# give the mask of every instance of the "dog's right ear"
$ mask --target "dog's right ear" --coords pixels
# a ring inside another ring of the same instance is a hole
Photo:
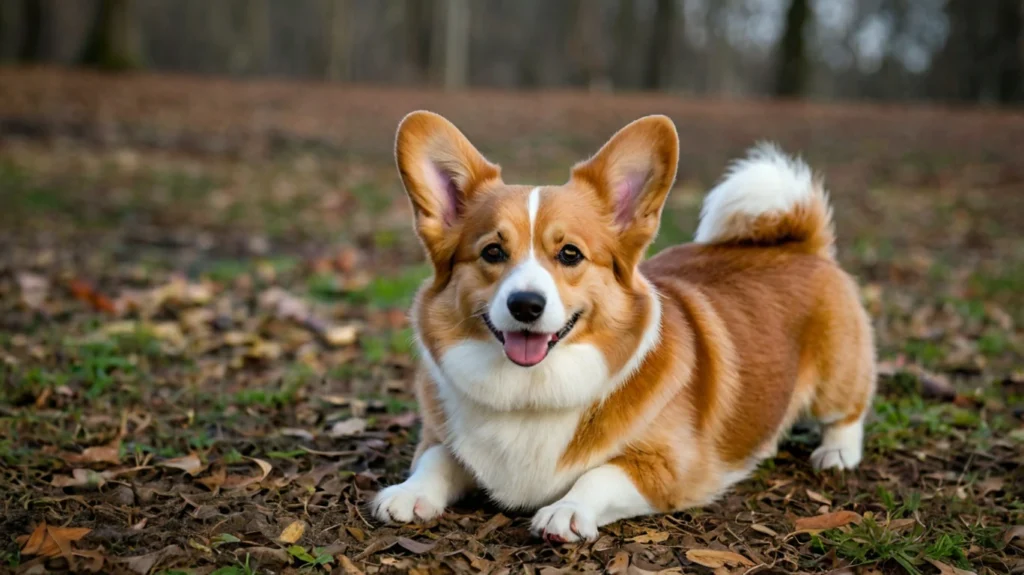
[[[487,183],[500,179],[500,167],[487,161],[460,131],[442,116],[427,111],[418,111],[408,114],[399,125],[396,140],[396,162],[406,191],[414,208],[416,229],[437,272],[448,270],[458,242],[458,231],[465,207],[471,197]]]

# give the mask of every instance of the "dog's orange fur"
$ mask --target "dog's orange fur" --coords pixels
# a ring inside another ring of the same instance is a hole
[[[873,392],[875,373],[872,333],[853,281],[835,262],[830,215],[822,194],[782,216],[730,221],[721,242],[677,246],[639,263],[658,228],[662,206],[674,179],[678,151],[674,128],[666,118],[647,118],[623,130],[591,160],[575,168],[567,184],[544,188],[544,202],[537,214],[535,248],[542,254],[554,253],[567,241],[581,248],[587,264],[565,269],[542,257],[567,306],[587,310],[569,338],[589,342],[601,349],[612,374],[624,366],[638,345],[651,310],[648,290],[655,289],[662,302],[662,336],[639,370],[603,400],[588,407],[558,464],[567,470],[607,460],[623,469],[653,506],[666,512],[706,503],[730,483],[730,474],[744,471],[772,452],[778,438],[804,409],[823,421],[853,422],[862,417]],[[486,305],[506,270],[529,249],[530,223],[525,209],[530,187],[505,185],[498,167],[484,159],[454,127],[436,115],[421,113],[404,120],[397,139],[398,166],[417,213],[417,229],[437,273],[419,292],[413,315],[425,347],[436,357],[457,341],[493,337],[475,316]],[[417,457],[428,447],[446,442],[446,418],[434,380],[424,371],[415,380],[424,425]],[[436,198],[424,193],[431,175],[421,162],[430,157],[454,183],[459,194],[455,212],[446,214]],[[617,219],[615,189],[626,167],[646,169],[645,193]],[[497,241],[509,247],[509,267],[482,264],[477,257],[483,245]]]

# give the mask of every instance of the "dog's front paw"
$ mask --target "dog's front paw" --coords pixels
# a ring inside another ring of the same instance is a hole
[[[593,510],[582,504],[572,501],[561,500],[539,510],[532,520],[531,531],[549,541],[564,543],[584,540],[591,541],[596,539],[598,535],[598,527],[596,518]]]
[[[408,523],[415,520],[426,521],[436,518],[443,513],[446,503],[443,489],[433,488],[428,484],[420,482],[407,481],[401,484],[389,487],[378,493],[373,502],[373,511],[376,518],[382,522],[387,523],[395,522],[402,523]]]

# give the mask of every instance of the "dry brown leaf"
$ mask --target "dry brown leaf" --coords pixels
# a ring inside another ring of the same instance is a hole
[[[770,528],[764,525],[755,523],[751,525],[751,529],[766,535],[773,537],[777,537],[778,533]]]
[[[841,510],[830,513],[816,516],[797,519],[795,523],[796,531],[800,533],[831,529],[847,525],[852,523],[859,524],[862,519],[860,515],[854,512],[846,510]]]
[[[347,437],[361,434],[367,428],[367,420],[357,417],[352,417],[338,422],[333,425],[328,433],[329,436],[333,438]]]
[[[736,567],[741,566],[752,567],[756,565],[753,562],[745,557],[734,552],[710,549],[691,549],[686,552],[686,558],[693,562],[709,568],[716,569],[724,567]]]
[[[85,567],[86,570],[92,572],[97,572],[102,568],[106,558],[101,551],[97,549],[97,550],[73,550],[73,556],[77,558],[82,558],[87,560]]]
[[[106,483],[107,477],[107,473],[100,473],[86,469],[72,469],[72,476],[55,476],[51,481],[52,486],[61,488],[68,487],[88,487],[97,488],[101,487]]]
[[[832,505],[832,501],[823,495],[817,492],[807,489],[806,492],[809,498],[813,501],[825,505],[830,506]]]
[[[260,467],[261,471],[261,475],[258,481],[263,482],[271,472],[274,467],[268,462],[264,460],[257,458],[250,457],[249,459],[256,463]]]
[[[48,296],[50,288],[50,283],[47,278],[30,272],[21,272],[16,275],[16,279],[21,295],[22,302],[25,307],[34,310],[40,309]]]
[[[606,571],[611,575],[625,575],[628,571],[630,557],[628,553],[624,551],[619,551],[606,566]]]
[[[479,528],[475,535],[476,539],[484,539],[491,533],[508,525],[512,520],[500,513],[498,513],[490,519],[483,525]]]
[[[408,551],[415,554],[421,554],[429,552],[437,545],[436,541],[428,543],[420,542],[409,538],[399,537],[397,541],[397,544]]]
[[[55,557],[63,555],[69,562],[73,561],[73,549],[71,543],[79,540],[92,531],[88,528],[77,528],[53,526],[47,525],[44,521],[32,533],[23,540],[22,554],[28,556]]]
[[[649,530],[645,534],[634,537],[630,541],[643,544],[656,543],[660,543],[666,541],[669,536],[668,532]]]
[[[337,347],[345,346],[354,344],[357,340],[358,336],[358,326],[351,324],[337,326],[330,326],[325,328],[322,333],[322,337],[327,344]]]
[[[1014,541],[1014,539],[1019,538],[1024,539],[1024,525],[1017,525],[1008,529],[1004,535],[1003,540],[1007,545]]]
[[[120,440],[116,440],[112,443],[104,446],[96,446],[87,448],[80,454],[69,453],[64,455],[63,458],[70,463],[76,464],[89,463],[109,463],[116,464],[120,463]]]
[[[899,531],[913,527],[916,523],[916,520],[912,518],[903,518],[901,519],[896,519],[889,521],[886,525],[886,529],[893,531]]]
[[[283,530],[278,538],[282,543],[293,544],[300,540],[304,534],[306,529],[306,524],[302,521],[294,521]]]
[[[214,494],[218,493],[220,489],[226,481],[226,468],[218,466],[211,475],[198,479],[197,482],[205,486]]]
[[[360,569],[345,555],[338,555],[336,558],[338,561],[343,573],[350,575],[364,575],[364,572]]]
[[[194,476],[201,472],[205,467],[196,453],[192,451],[189,455],[164,461],[156,464],[159,466],[175,468],[183,471],[192,476]]]
[[[346,526],[345,529],[351,536],[359,542],[364,542],[366,539],[366,535],[364,531],[358,527],[352,526]]]
[[[977,575],[977,572],[960,569],[930,558],[924,558],[930,563],[938,569],[941,575]]]
[[[132,571],[141,575],[146,575],[155,567],[168,557],[178,556],[182,555],[183,551],[178,545],[169,545],[160,550],[140,556],[128,557],[121,560]]]

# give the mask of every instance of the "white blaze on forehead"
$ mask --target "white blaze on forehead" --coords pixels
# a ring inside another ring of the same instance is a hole
[[[528,197],[528,210],[530,226],[530,257],[534,258],[534,244],[536,216],[539,209],[541,187],[537,186],[531,191]]]
[[[539,262],[535,249],[536,221],[540,203],[542,188],[538,186],[531,190],[527,199],[527,207],[530,225],[528,257],[511,271],[501,285],[490,305],[489,315],[495,327],[503,331],[515,331],[529,328],[535,332],[554,333],[562,329],[568,320],[568,314],[563,306],[553,275]],[[513,292],[530,291],[542,294],[547,302],[542,317],[529,326],[514,319],[507,308],[507,299]]]

